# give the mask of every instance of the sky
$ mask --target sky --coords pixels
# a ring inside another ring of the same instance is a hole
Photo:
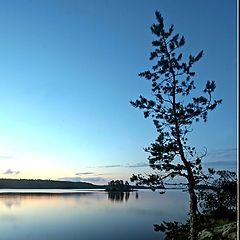
[[[214,95],[216,99],[223,99],[223,103],[214,111],[210,113],[207,123],[199,123],[193,126],[194,130],[189,137],[191,143],[200,153],[207,149],[207,155],[203,160],[204,167],[212,167],[222,169],[236,170],[237,166],[237,1],[221,0],[198,1],[184,0],[180,1],[168,0],[124,0],[118,1],[100,0],[2,0],[0,10],[0,174],[0,178],[15,178],[52,179],[84,181],[100,184],[116,179],[129,180],[132,174],[152,172],[147,161],[148,154],[142,150],[156,140],[157,134],[151,119],[144,119],[142,112],[132,107],[129,102],[141,96],[151,96],[149,81],[138,77],[138,73],[147,70],[151,66],[149,55],[152,49],[151,42],[154,38],[149,28],[155,21],[155,11],[161,11],[167,26],[174,24],[175,32],[185,36],[186,42],[183,52],[187,56],[204,50],[204,57],[195,65],[197,87],[202,90],[207,80],[215,80],[217,87]]]

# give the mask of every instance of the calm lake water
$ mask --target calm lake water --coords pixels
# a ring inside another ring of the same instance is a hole
[[[147,190],[141,190],[127,194],[122,194],[114,195],[103,191],[89,190],[29,190],[16,190],[13,195],[13,190],[0,190],[0,240],[76,240],[80,239],[85,240],[121,240],[125,239],[138,240],[155,240],[164,239],[164,234],[153,231],[153,224],[159,223],[164,220],[169,221],[185,221],[187,216],[188,208],[188,194],[179,190],[168,190],[165,194],[161,194]]]

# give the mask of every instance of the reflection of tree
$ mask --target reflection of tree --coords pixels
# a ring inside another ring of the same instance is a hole
[[[2,205],[10,209],[10,208],[17,207],[22,207],[23,202],[25,205],[29,202],[34,203],[32,202],[37,202],[40,206],[40,203],[45,204],[49,204],[49,202],[57,201],[62,199],[63,200],[71,200],[71,199],[77,202],[81,200],[82,198],[87,199],[92,199],[95,195],[99,196],[93,192],[95,191],[88,192],[84,192],[78,191],[75,192],[71,190],[65,190],[63,191],[59,190],[59,192],[50,192],[55,190],[46,190],[46,192],[43,191],[45,190],[40,190],[43,192],[20,192],[20,191],[24,191],[24,189],[17,192],[0,192],[0,210]],[[33,190],[28,190],[31,191],[35,191]]]
[[[21,203],[19,200],[15,199],[5,199],[7,200],[3,200],[4,205],[8,208],[11,209],[13,207],[20,207]]]
[[[130,193],[128,192],[108,192],[108,199],[113,202],[123,202],[125,199],[125,202],[128,201],[129,197],[130,197]]]
[[[138,199],[139,195],[138,197],[138,192],[136,192],[135,197],[135,199]]]

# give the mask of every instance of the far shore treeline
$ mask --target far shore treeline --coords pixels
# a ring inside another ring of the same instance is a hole
[[[85,182],[79,182],[51,180],[33,179],[8,179],[4,178],[0,179],[0,189],[106,189],[108,185],[96,185],[91,183]],[[150,187],[138,186],[131,186],[132,189],[147,189]]]
[[[100,186],[89,183],[83,182],[60,181],[55,180],[51,180],[31,179],[0,179],[0,189],[99,189],[104,188],[104,185]]]
[[[107,189],[109,185],[96,185],[91,183],[85,182],[80,182],[53,180],[31,179],[11,179],[4,178],[0,179],[0,189]],[[186,188],[183,186],[177,186],[174,184],[167,184],[168,186],[164,189],[180,189],[184,190]],[[150,187],[142,186],[136,186],[130,185],[131,189],[150,189]],[[203,185],[199,185],[195,188],[202,189],[208,189],[211,187]],[[161,189],[161,188],[156,187],[156,189],[162,190]]]

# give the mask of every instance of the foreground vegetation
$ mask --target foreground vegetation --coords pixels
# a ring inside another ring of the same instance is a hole
[[[232,172],[223,170],[215,172],[214,170],[211,170],[211,174],[208,181],[197,190],[198,201],[200,206],[201,211],[198,215],[197,222],[198,240],[224,240],[237,239],[237,177],[235,172]],[[174,221],[172,222],[164,222],[160,224],[154,224],[155,231],[165,232],[166,236],[165,240],[184,240],[189,239],[189,235],[190,227],[189,221],[186,223],[179,223]]]

